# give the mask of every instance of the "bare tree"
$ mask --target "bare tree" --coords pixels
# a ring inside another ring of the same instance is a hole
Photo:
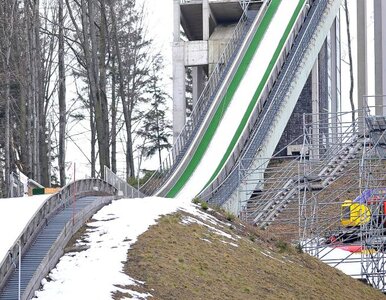
[[[60,185],[64,186],[66,182],[65,163],[65,145],[66,123],[66,90],[65,73],[65,69],[64,52],[65,54],[64,45],[64,4],[63,0],[59,0],[59,14],[58,19],[59,23],[58,48],[58,64],[59,72],[58,76],[59,82],[58,96],[59,108],[59,154],[58,159],[60,178]]]

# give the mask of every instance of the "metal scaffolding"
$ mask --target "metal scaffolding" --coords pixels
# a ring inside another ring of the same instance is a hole
[[[385,276],[385,260],[384,251],[386,242],[385,229],[386,172],[386,116],[375,115],[376,108],[367,105],[363,113],[362,124],[358,123],[358,112],[320,114],[318,124],[310,113],[304,115],[303,129],[304,133],[299,139],[303,139],[303,146],[295,156],[277,157],[267,158],[258,169],[247,171],[256,173],[256,181],[245,186],[255,186],[248,192],[250,197],[247,201],[240,198],[241,218],[269,231],[280,238],[300,245],[303,251],[315,256],[333,267],[337,267],[354,277],[362,279],[384,292],[386,291]],[[359,211],[356,226],[343,224],[352,203],[366,207],[366,211]],[[353,252],[346,251],[349,247]]]

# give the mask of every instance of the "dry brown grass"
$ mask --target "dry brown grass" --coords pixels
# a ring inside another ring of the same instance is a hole
[[[254,228],[241,224],[236,220],[229,224],[221,223],[220,229],[232,235],[237,241],[234,241],[214,233],[210,228],[193,223],[186,225],[180,221],[189,216],[184,211],[161,218],[159,223],[143,234],[128,252],[127,259],[124,265],[124,272],[137,280],[145,282],[143,286],[126,288],[151,293],[154,299],[175,300],[194,299],[313,299],[349,299],[353,298],[370,299],[384,299],[384,295],[378,291],[357,281],[305,254],[300,253],[293,247],[286,243],[271,237],[265,232],[258,231]],[[225,221],[226,217],[215,212],[215,215]],[[123,295],[115,294],[113,299],[121,299]],[[229,244],[229,242],[237,243],[238,247]]]

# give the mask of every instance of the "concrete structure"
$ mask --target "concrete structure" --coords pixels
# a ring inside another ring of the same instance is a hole
[[[386,103],[386,41],[386,1],[382,0],[374,0],[374,30],[375,52],[375,96],[381,96],[376,98],[376,103],[377,107],[376,114],[386,115],[386,111],[385,107]]]
[[[220,56],[224,48],[227,44],[232,34],[235,27],[243,13],[243,9],[239,0],[174,0],[173,68],[173,135],[175,140],[183,128],[186,118],[186,67],[192,68],[192,77],[193,81],[192,92],[192,102],[194,106],[203,90],[205,83],[213,68],[217,63]],[[257,11],[261,5],[263,1],[254,1],[252,9]],[[181,35],[181,28],[185,34],[186,39],[184,40]]]
[[[357,3],[357,97],[359,113],[359,126],[363,125],[363,115],[361,110],[364,106],[363,97],[368,94],[368,86],[367,77],[368,79],[367,70],[367,24],[366,20],[367,10],[367,0],[358,0]]]
[[[173,135],[175,140],[182,130],[186,120],[187,103],[186,90],[186,68],[190,68],[193,82],[191,99],[194,107],[204,88],[207,79],[216,65],[223,50],[229,41],[236,25],[244,12],[239,0],[174,0],[174,28],[173,61]],[[340,33],[339,22],[334,22],[329,38],[324,47],[316,65],[321,64],[314,76],[309,78],[300,97],[299,102],[278,145],[279,150],[302,134],[302,113],[337,111],[340,107],[340,59],[340,49],[337,45],[340,41]],[[252,10],[257,12],[261,5],[262,1],[254,1]],[[181,35],[181,28],[187,37],[184,41]],[[288,154],[284,150],[283,155]]]

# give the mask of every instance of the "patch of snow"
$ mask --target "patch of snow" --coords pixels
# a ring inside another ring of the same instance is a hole
[[[263,254],[265,256],[277,261],[279,261],[281,263],[286,264],[286,262],[275,257],[269,254],[271,253],[269,251],[263,252],[265,251],[260,251],[262,255]]]
[[[202,240],[209,243],[213,243],[211,241],[205,238],[199,238]]]
[[[361,270],[361,253],[353,253],[341,249],[329,247],[325,247],[319,254],[318,257],[324,262],[333,267],[335,267],[340,270],[346,274],[351,276],[355,278],[360,278]]]
[[[193,205],[187,208],[183,209],[183,211],[184,211],[212,224],[215,225],[222,227],[228,227],[232,225],[232,224],[228,222],[224,222],[220,220],[219,220],[213,216],[200,210],[198,205],[193,204]],[[208,213],[210,211],[214,211],[212,209],[208,209]]]
[[[43,203],[50,195],[35,195],[37,196],[12,198],[0,198],[0,263],[6,255],[8,251],[15,242],[27,224],[35,213]]]
[[[191,224],[196,223],[202,226],[204,226],[208,228],[209,230],[218,235],[228,238],[228,239],[236,241],[236,240],[233,236],[205,223],[195,218],[193,218],[188,216],[183,218],[185,219],[183,220],[184,224]]]
[[[109,205],[104,207],[91,218],[96,221],[88,224],[93,227],[87,229],[86,234],[88,235],[86,244],[89,248],[80,252],[71,252],[64,255],[49,275],[51,281],[45,282],[41,291],[36,292],[36,299],[44,300],[79,299],[90,299],[97,300],[111,299],[112,292],[117,291],[130,294],[135,299],[146,299],[152,295],[123,289],[119,286],[137,285],[139,281],[136,281],[122,272],[123,266],[122,262],[126,261],[128,248],[137,240],[138,236],[146,231],[152,225],[156,224],[156,220],[162,215],[172,213],[181,208],[192,209],[190,201],[152,197],[147,198],[123,199],[114,201]]]
[[[221,242],[225,244],[228,244],[234,247],[240,247],[236,244],[231,242],[229,242],[222,240]]]

